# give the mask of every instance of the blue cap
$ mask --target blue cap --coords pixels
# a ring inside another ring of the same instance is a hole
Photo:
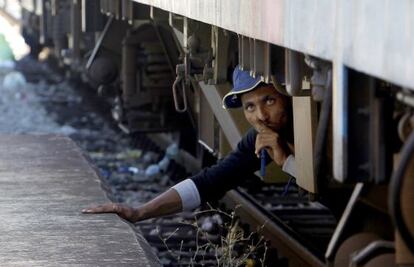
[[[250,91],[256,88],[262,81],[260,76],[254,78],[250,75],[249,71],[244,71],[237,65],[233,73],[233,89],[223,97],[223,106],[225,109],[230,108],[237,108],[242,106],[242,104],[239,95]]]

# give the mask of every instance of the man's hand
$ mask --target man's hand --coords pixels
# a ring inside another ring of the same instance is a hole
[[[262,126],[259,130],[259,133],[257,134],[255,146],[255,153],[259,158],[261,149],[265,149],[269,155],[278,166],[282,166],[288,157],[291,153],[288,143],[280,138],[279,134],[266,126]]]
[[[92,207],[85,209],[82,210],[82,213],[90,214],[109,213],[115,213],[122,218],[130,222],[134,223],[142,219],[141,216],[140,211],[139,209],[135,209],[123,204],[117,203],[108,203],[106,204],[100,205]]]
[[[89,208],[82,210],[82,213],[94,214],[99,213],[116,213],[122,218],[133,223],[150,218],[152,218],[175,213],[181,211],[182,211],[182,204],[181,199],[178,193],[175,189],[170,188],[170,189],[148,202],[135,209],[126,205],[118,203],[110,203]]]

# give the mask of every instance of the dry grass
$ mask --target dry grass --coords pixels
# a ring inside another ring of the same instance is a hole
[[[243,230],[236,215],[237,208],[229,214],[220,210],[209,207],[210,209],[196,213],[196,218],[208,214],[219,214],[226,218],[225,221],[220,230],[220,240],[212,239],[209,234],[201,229],[200,225],[198,225],[197,220],[192,224],[197,231],[196,238],[196,242],[197,248],[192,258],[191,258],[189,266],[196,266],[196,259],[201,257],[204,261],[204,256],[208,253],[214,253],[216,262],[215,266],[224,267],[252,266],[251,263],[255,261],[259,260],[262,267],[264,267],[265,263],[264,259],[266,258],[267,248],[264,238],[260,233],[263,227],[263,226],[255,232],[247,232]],[[168,239],[180,229],[178,228],[166,238],[159,236],[169,253],[173,256],[180,262],[182,253],[181,249],[177,252],[170,249],[167,244]],[[257,256],[259,250],[262,254],[260,259],[252,259]],[[182,249],[183,240],[180,244]],[[203,240],[203,245],[202,242],[199,240]]]

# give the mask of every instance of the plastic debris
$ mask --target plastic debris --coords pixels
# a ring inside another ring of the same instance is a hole
[[[170,163],[170,158],[166,156],[164,156],[164,158],[158,163],[159,169],[163,172],[165,172],[167,170]]]
[[[157,228],[155,228],[150,231],[149,235],[154,236],[158,236],[160,233],[158,226]]]
[[[166,150],[166,151],[165,155],[162,160],[158,162],[158,164],[160,171],[165,172],[166,172],[170,164],[171,160],[172,159],[176,159],[179,153],[179,149],[177,144],[176,143],[172,143]]]
[[[157,164],[153,164],[149,166],[148,166],[146,170],[145,171],[145,176],[148,178],[153,178],[159,175],[160,173],[160,168]]]
[[[129,172],[128,168],[130,168],[125,166],[120,166],[117,170],[118,173],[125,173]]]
[[[206,232],[212,232],[214,229],[214,224],[211,219],[210,217],[206,217],[203,221],[201,225],[201,229]]]
[[[179,154],[179,149],[177,144],[176,143],[172,143],[174,144],[169,145],[167,149],[166,150],[166,155],[168,158],[173,159]]]
[[[5,37],[1,32],[0,34],[0,61],[7,60],[14,60],[14,56],[12,50]]]
[[[5,76],[3,82],[3,88],[7,90],[16,91],[25,87],[26,85],[26,80],[24,76],[19,72],[15,71],[12,71]]]
[[[214,214],[212,217],[212,219],[215,223],[219,225],[223,225],[223,220],[221,216],[219,215],[221,214]]]
[[[5,61],[0,61],[0,69],[8,69],[8,70],[16,68],[15,67],[15,62],[10,60],[3,60]]]
[[[222,217],[218,214],[213,214],[215,215],[205,217],[200,220],[199,223],[201,229],[206,232],[215,234],[223,224],[224,223]]]
[[[128,167],[128,171],[133,174],[138,174],[140,171],[140,169],[136,167]]]

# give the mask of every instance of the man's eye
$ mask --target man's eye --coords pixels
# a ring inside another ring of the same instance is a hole
[[[245,105],[245,110],[250,112],[254,110],[254,106],[252,105],[247,105],[246,107]]]
[[[275,99],[271,98],[269,98],[266,100],[266,104],[269,105],[271,105],[275,103]]]

